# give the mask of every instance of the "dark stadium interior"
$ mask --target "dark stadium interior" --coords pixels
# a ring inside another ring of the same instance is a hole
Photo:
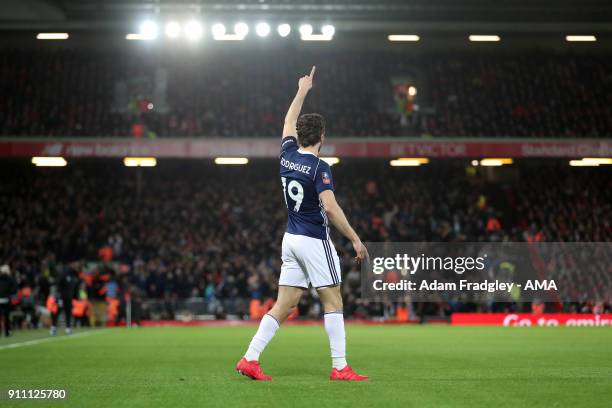
[[[177,0],[170,2],[162,2],[150,0],[51,0],[43,3],[39,0],[28,0],[29,3],[39,7],[38,15],[45,15],[40,10],[44,11],[49,18],[63,18],[71,21],[124,20],[136,15],[155,10],[166,13],[184,13],[195,10],[206,14],[233,15],[240,13],[258,12],[276,16],[300,18],[306,12],[312,17],[327,17],[332,13],[337,20],[374,21],[380,22],[469,21],[506,22],[510,21],[529,22],[605,22],[610,20],[612,9],[610,3],[604,0],[500,0],[493,2],[485,0],[466,0],[459,2],[452,0],[439,0],[435,1],[421,0],[389,0],[373,1],[336,0],[331,3],[324,0],[305,0],[298,2],[287,0]],[[15,9],[26,15],[33,9],[24,7]]]

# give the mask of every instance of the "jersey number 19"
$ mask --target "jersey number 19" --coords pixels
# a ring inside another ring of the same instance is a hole
[[[295,204],[293,208],[294,212],[298,212],[302,203],[304,196],[304,190],[302,185],[296,180],[291,180],[287,186],[287,181],[286,177],[281,177],[283,188],[283,193],[287,207],[289,208],[288,198],[294,201]]]

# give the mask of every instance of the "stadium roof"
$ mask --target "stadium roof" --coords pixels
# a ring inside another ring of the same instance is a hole
[[[4,0],[0,8],[0,29],[38,29],[42,28],[89,29],[123,28],[135,20],[158,15],[171,17],[201,15],[203,19],[225,18],[262,19],[284,19],[290,21],[299,21],[304,19],[332,21],[339,30],[378,31],[405,28],[412,28],[442,31],[467,28],[492,28],[509,31],[546,31],[556,29],[582,29],[606,31],[612,31],[612,3],[608,0],[384,0],[377,1],[353,0],[121,0]]]

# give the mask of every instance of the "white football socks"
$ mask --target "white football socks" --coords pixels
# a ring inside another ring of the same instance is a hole
[[[272,339],[280,326],[277,320],[269,314],[265,314],[260,323],[258,330],[252,340],[245,355],[244,356],[247,361],[259,360],[259,356],[264,350],[267,345]]]
[[[343,312],[330,312],[324,314],[324,325],[329,338],[332,361],[332,367],[340,370],[347,366],[345,351],[346,349],[346,344]]]
[[[332,361],[332,367],[340,370],[347,366],[345,351],[346,344],[343,312],[331,312],[324,314],[324,323],[329,339]],[[258,361],[261,354],[272,339],[280,326],[277,320],[269,314],[265,314],[261,321],[258,330],[252,340],[244,356],[247,361]]]

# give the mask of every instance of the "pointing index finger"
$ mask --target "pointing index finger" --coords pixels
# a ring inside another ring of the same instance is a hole
[[[309,76],[312,80],[312,76],[313,77],[316,70],[316,66],[313,66],[309,75]]]

